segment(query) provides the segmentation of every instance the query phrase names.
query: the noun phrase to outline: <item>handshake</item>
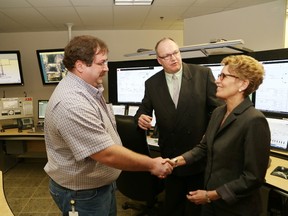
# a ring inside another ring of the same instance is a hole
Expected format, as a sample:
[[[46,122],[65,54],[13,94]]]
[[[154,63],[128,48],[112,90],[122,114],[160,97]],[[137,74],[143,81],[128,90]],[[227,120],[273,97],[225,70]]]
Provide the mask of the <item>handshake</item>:
[[[182,156],[178,156],[178,157],[172,159],[166,158],[165,159],[161,157],[153,158],[154,161],[153,166],[150,171],[151,171],[152,174],[162,179],[167,177],[167,175],[171,174],[174,168],[178,166],[180,161],[181,161],[181,165],[185,165],[185,161],[183,157]]]

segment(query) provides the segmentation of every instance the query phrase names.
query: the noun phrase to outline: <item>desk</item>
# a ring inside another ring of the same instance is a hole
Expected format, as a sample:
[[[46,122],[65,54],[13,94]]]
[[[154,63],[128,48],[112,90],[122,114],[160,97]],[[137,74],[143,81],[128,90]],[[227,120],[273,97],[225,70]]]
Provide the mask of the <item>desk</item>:
[[[30,130],[23,130],[22,132],[18,132],[18,129],[6,129],[5,132],[0,132],[0,140],[44,140],[44,132],[33,132],[29,129]]]
[[[5,171],[14,165],[17,161],[17,157],[45,157],[46,155],[45,147],[44,142],[44,132],[33,132],[30,130],[23,130],[22,132],[18,132],[18,129],[6,129],[5,132],[0,132],[0,170]],[[27,146],[30,146],[33,152],[30,155],[25,153],[28,151]],[[41,143],[41,145],[38,144]]]
[[[271,175],[271,172],[278,166],[283,166],[288,168],[288,160],[286,159],[279,158],[274,156],[270,156],[271,161],[270,165],[267,170],[265,178],[266,179],[266,183],[274,188],[279,189],[287,193],[287,197],[288,195],[288,180],[277,176]]]

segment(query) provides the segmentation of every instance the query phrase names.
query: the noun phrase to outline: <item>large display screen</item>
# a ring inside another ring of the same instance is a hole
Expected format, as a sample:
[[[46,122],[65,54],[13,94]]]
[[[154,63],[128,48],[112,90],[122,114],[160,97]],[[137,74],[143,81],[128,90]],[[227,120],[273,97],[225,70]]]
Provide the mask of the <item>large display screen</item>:
[[[0,51],[0,85],[23,85],[24,83],[22,71],[20,53],[19,51]]]
[[[258,90],[255,93],[254,103],[256,108],[266,113],[272,113],[288,115],[288,59],[285,60],[280,60],[264,61],[262,62],[264,67],[265,73],[265,77],[262,84],[260,85]]]
[[[117,68],[117,97],[118,103],[141,103],[142,100],[144,96],[145,86],[145,81],[152,76],[163,69],[162,66],[150,66],[146,67],[137,67],[121,68]]]
[[[65,67],[63,63],[64,53],[64,49],[52,49],[48,50],[37,50],[37,56],[41,74],[43,84],[56,84],[60,82],[62,78],[66,75],[68,71]]]
[[[216,64],[202,64],[202,66],[208,67],[210,68],[215,79],[215,80],[218,79],[218,76],[221,72],[223,68],[223,67],[220,63],[218,64],[214,63]]]

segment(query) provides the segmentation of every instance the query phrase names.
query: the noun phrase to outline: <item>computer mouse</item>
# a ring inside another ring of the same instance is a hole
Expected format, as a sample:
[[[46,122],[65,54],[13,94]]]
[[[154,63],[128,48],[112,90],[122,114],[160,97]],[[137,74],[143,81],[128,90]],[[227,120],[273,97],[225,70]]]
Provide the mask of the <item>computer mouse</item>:
[[[285,167],[281,166],[277,166],[271,173],[271,175],[277,176],[285,179],[288,179],[288,169]]]
[[[280,178],[288,179],[288,176],[284,173],[280,171],[273,171],[271,174],[275,176],[282,177]]]

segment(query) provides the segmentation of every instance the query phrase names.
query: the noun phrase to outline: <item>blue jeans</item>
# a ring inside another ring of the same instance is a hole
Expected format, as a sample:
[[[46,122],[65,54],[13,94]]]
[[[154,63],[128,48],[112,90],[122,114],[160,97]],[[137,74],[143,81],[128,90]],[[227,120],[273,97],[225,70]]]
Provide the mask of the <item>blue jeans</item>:
[[[54,181],[51,178],[49,184],[50,193],[53,199],[61,211],[63,216],[68,216],[69,211],[72,211],[71,200],[74,200],[75,204],[74,205],[75,211],[77,211],[80,216],[117,216],[117,211],[115,193],[116,185],[115,183],[98,188],[94,189],[82,190],[76,191],[65,188],[59,185]]]

